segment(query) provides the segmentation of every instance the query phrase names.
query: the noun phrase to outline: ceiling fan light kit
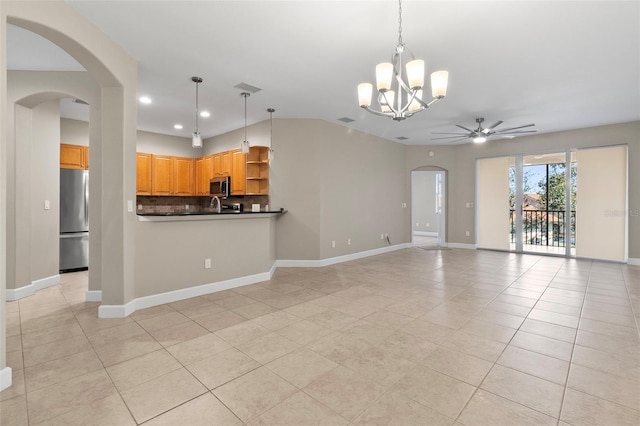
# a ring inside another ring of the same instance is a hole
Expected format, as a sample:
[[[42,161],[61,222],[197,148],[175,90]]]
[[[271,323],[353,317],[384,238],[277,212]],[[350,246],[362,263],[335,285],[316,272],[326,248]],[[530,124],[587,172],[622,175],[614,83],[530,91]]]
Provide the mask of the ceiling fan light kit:
[[[437,71],[431,74],[432,100],[427,103],[422,99],[424,82],[425,68],[424,60],[418,59],[413,59],[405,64],[406,76],[406,82],[403,78],[403,63],[402,56],[405,50],[405,45],[402,39],[402,1],[399,0],[399,21],[398,42],[391,62],[380,63],[376,67],[376,88],[378,93],[377,100],[380,110],[371,108],[373,87],[371,83],[362,83],[358,85],[359,106],[374,114],[391,118],[397,121],[403,120],[418,112],[423,111],[446,96],[448,81],[448,71]]]

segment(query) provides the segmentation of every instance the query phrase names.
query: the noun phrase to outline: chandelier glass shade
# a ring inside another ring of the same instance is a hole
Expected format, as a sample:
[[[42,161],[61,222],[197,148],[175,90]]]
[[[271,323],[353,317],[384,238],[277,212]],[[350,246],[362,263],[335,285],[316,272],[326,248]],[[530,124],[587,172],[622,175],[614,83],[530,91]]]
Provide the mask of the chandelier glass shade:
[[[194,76],[192,80],[196,85],[196,96],[195,119],[195,132],[192,133],[192,148],[202,148],[203,146],[201,135],[198,129],[198,111],[199,107],[198,102],[198,90],[199,84],[203,82],[202,78]]]
[[[423,93],[425,70],[425,64],[423,60],[414,58],[406,63],[402,62],[405,51],[405,45],[402,39],[402,2],[399,0],[399,35],[395,53],[391,62],[380,63],[376,67],[376,84],[378,109],[372,108],[373,87],[372,83],[362,83],[358,85],[359,106],[374,114],[389,117],[395,120],[400,121],[426,109],[446,96],[448,81],[448,71],[437,71],[431,74],[432,99],[427,103],[422,99]]]

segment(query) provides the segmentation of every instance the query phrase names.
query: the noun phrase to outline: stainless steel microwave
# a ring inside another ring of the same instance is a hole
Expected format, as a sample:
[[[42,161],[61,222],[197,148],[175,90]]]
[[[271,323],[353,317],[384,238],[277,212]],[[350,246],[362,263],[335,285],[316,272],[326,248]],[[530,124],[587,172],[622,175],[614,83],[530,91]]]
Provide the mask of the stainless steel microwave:
[[[223,197],[225,198],[229,196],[230,192],[230,176],[222,176],[220,177],[215,177],[210,180],[210,195],[213,196]]]

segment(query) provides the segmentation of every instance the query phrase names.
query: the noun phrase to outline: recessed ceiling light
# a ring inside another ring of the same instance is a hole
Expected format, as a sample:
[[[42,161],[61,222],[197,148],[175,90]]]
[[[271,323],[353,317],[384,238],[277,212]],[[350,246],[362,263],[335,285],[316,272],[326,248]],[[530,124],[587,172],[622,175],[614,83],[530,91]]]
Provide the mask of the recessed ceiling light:
[[[139,98],[139,102],[146,105],[149,104],[153,103],[152,102],[151,98],[147,96],[142,96]]]
[[[183,129],[183,126],[180,124],[175,124],[173,127],[178,130]]]
[[[209,111],[202,111],[201,113],[200,111],[200,116],[204,118],[207,118],[211,116],[209,115],[211,115]]]

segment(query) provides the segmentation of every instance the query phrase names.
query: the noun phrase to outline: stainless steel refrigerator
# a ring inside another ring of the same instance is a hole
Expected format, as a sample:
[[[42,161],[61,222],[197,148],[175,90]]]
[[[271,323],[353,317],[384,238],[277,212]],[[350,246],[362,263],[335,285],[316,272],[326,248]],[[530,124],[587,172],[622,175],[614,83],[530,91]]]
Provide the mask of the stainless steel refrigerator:
[[[87,269],[89,262],[88,252],[89,246],[89,177],[88,170],[60,169],[60,264],[59,268],[60,272],[67,272],[77,270]]]

